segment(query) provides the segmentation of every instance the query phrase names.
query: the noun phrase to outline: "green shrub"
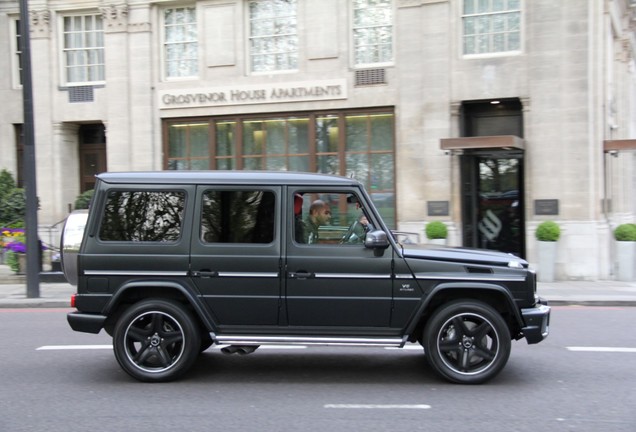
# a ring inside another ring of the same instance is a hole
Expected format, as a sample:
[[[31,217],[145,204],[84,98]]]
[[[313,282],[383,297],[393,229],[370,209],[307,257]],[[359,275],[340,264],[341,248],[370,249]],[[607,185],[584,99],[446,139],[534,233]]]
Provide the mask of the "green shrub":
[[[88,209],[91,200],[94,192],[93,188],[84,192],[77,197],[74,204],[74,208],[77,210],[80,209]]]
[[[428,239],[446,239],[447,235],[447,229],[446,225],[442,222],[438,221],[434,221],[427,224],[425,228],[425,232]]]
[[[559,225],[555,222],[551,221],[544,221],[538,225],[535,235],[537,240],[541,241],[554,242],[558,240],[560,236],[560,229]]]
[[[11,173],[5,169],[0,171],[0,227],[11,227],[22,226],[26,211],[26,197],[23,189],[17,188],[16,183]]]
[[[5,254],[5,262],[8,267],[14,272],[16,273],[20,270],[19,268],[19,264],[18,257],[17,253],[10,251],[6,251]]]
[[[614,236],[617,241],[636,241],[636,224],[626,223],[627,224],[622,224],[617,227],[614,231]]]

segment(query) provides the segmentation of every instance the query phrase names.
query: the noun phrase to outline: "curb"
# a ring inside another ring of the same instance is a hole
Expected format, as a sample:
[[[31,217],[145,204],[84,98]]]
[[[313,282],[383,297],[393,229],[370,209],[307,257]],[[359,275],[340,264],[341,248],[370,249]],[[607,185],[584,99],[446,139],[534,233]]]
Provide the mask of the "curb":
[[[49,299],[35,298],[33,299],[7,299],[0,301],[0,309],[16,309],[39,308],[45,309],[60,308],[71,309],[70,302],[57,299]]]

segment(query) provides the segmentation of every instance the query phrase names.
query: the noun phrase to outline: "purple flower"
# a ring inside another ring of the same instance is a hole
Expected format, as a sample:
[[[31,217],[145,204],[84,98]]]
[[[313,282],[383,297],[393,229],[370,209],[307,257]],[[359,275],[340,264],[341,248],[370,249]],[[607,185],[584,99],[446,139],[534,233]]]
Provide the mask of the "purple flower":
[[[13,242],[6,245],[5,248],[10,251],[17,253],[26,253],[26,246],[24,243],[18,242]]]

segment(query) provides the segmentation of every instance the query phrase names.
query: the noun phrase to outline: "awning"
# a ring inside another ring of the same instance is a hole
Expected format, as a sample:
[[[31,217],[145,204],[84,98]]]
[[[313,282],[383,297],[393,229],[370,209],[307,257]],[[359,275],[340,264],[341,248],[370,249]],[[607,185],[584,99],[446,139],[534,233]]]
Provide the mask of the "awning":
[[[524,150],[524,141],[522,138],[512,135],[503,135],[501,136],[484,136],[472,137],[450,138],[445,138],[440,140],[440,146],[442,150],[460,150],[483,149],[502,149],[506,150],[517,149]]]
[[[625,139],[621,140],[604,140],[603,145],[604,152],[612,152],[628,150],[636,150],[636,139]]]

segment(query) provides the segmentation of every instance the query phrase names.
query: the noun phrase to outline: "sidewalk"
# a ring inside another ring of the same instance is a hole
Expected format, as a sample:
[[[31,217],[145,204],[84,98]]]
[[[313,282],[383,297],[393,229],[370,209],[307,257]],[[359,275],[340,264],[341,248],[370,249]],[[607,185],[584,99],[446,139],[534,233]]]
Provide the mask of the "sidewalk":
[[[636,306],[636,281],[627,282],[615,281],[561,281],[549,283],[538,283],[538,294],[548,300],[549,305],[583,305],[606,306]],[[70,308],[70,297],[75,291],[75,287],[67,283],[39,283],[39,298],[27,298],[25,276],[14,275],[6,265],[0,265],[0,308]]]

